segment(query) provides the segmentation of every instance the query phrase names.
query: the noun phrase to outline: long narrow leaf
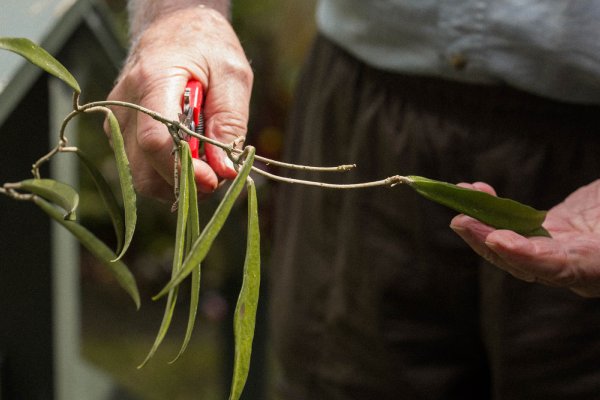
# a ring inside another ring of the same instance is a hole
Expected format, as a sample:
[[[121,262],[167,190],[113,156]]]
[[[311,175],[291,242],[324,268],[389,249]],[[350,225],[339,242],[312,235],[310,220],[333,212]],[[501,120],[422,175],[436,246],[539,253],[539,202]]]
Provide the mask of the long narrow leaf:
[[[58,181],[51,179],[30,179],[22,181],[15,185],[16,189],[24,190],[36,194],[57,205],[64,209],[66,213],[63,218],[67,220],[75,220],[76,218],[75,211],[79,203],[79,196],[77,192],[73,187]]]
[[[189,164],[190,173],[188,174],[189,210],[186,233],[186,244],[185,255],[189,254],[192,245],[200,235],[197,189],[194,177],[192,159],[190,153],[189,160]],[[200,264],[191,272],[191,285],[190,302],[188,320],[185,336],[182,345],[178,354],[170,363],[174,363],[184,352],[188,345],[192,335],[196,319],[199,302],[199,297],[201,274],[201,268]],[[185,148],[189,151],[189,147]]]
[[[226,193],[211,219],[205,227],[186,258],[179,274],[170,281],[153,299],[161,298],[172,288],[178,285],[203,261],[227,218],[236,200],[244,186],[254,160],[255,149],[249,145],[247,148],[247,155],[243,165],[238,174]]]
[[[113,150],[115,155],[116,163],[123,199],[125,222],[125,234],[123,246],[116,260],[121,258],[127,250],[132,240],[135,228],[137,217],[136,195],[134,189],[132,177],[127,156],[125,150],[124,142],[118,122],[112,111],[106,108],[105,110],[109,124]]]
[[[472,217],[493,227],[500,229],[509,229],[526,236],[550,236],[548,232],[542,227],[547,211],[540,211],[511,199],[496,197],[484,192],[460,187],[455,185],[418,176],[409,176],[409,185],[424,197]]]
[[[181,268],[185,243],[189,204],[189,192],[188,187],[190,171],[190,154],[189,147],[186,142],[181,142],[180,152],[181,154],[180,191],[178,200],[178,209],[175,244],[172,269],[172,276],[176,276]],[[153,356],[161,343],[164,339],[171,323],[178,295],[178,287],[175,287],[169,291],[162,321],[155,341],[145,360],[137,368],[142,368]]]
[[[234,319],[235,350],[233,375],[229,400],[239,400],[246,382],[250,366],[251,356],[259,294],[260,282],[260,235],[257,206],[256,189],[253,181],[248,177],[248,229],[246,253],[243,275],[243,281],[235,310]]]
[[[117,247],[115,253],[119,253],[123,247],[124,239],[124,230],[125,224],[122,211],[111,188],[101,173],[94,164],[79,148],[76,153],[89,172],[112,222],[117,241]]]
[[[82,92],[76,80],[64,66],[45,50],[30,40],[25,38],[20,38],[2,37],[0,40],[0,48],[19,54],[33,64],[39,67],[58,78],[62,80],[78,93]]]
[[[52,218],[73,234],[85,248],[102,262],[112,273],[120,285],[130,296],[139,310],[140,304],[140,298],[137,286],[134,277],[126,265],[121,261],[112,262],[116,254],[93,234],[84,227],[76,222],[63,220],[62,213],[58,210],[50,203],[36,195],[32,201]]]

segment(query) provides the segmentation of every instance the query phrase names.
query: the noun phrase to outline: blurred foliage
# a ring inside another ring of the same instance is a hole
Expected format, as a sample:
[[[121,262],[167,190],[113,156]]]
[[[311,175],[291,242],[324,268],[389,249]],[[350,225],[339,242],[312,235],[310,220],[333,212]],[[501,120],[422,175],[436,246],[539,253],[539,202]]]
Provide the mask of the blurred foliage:
[[[172,330],[152,361],[141,372],[135,368],[150,348],[161,319],[163,301],[153,302],[149,299],[169,280],[176,218],[170,211],[170,205],[141,197],[138,202],[139,219],[133,243],[125,259],[138,280],[142,302],[141,310],[136,312],[106,270],[86,253],[82,252],[83,310],[83,353],[91,362],[105,370],[129,391],[142,399],[225,399],[232,360],[232,311],[241,280],[246,232],[246,209],[244,200],[233,212],[203,266],[200,317],[189,348],[180,360],[172,365],[166,364],[176,353],[183,337],[187,311],[184,306],[175,316]],[[255,77],[249,125],[248,142],[256,146],[259,154],[274,158],[280,157],[287,116],[297,75],[314,32],[314,1],[271,0],[233,1],[232,21],[253,68]],[[97,164],[114,189],[118,191],[118,178],[108,143],[102,129],[102,116],[86,116],[79,121],[79,145]],[[86,171],[80,170],[81,189],[80,217],[83,223],[109,244],[114,242],[111,224],[98,202],[94,187]],[[264,252],[268,253],[272,196],[270,186],[258,179],[258,189]],[[125,45],[127,41],[126,0],[104,0],[119,40]],[[85,101],[105,98],[111,88],[105,81],[90,79],[82,83]],[[266,381],[264,366],[254,363],[244,398],[258,398],[261,392],[256,376]],[[217,195],[200,201],[201,221],[207,221],[219,200]],[[255,348],[264,345],[266,329],[263,322],[256,330]],[[259,363],[264,357],[255,349],[254,357]],[[180,301],[186,303],[187,292],[182,290]],[[266,305],[263,297],[259,306],[263,313]],[[268,262],[268,254],[263,254],[263,259]]]
[[[314,1],[268,0],[234,2],[232,20],[255,73],[255,82],[251,108],[251,115],[249,127],[249,141],[257,145],[257,154],[277,158],[280,153],[283,131],[296,79],[304,56],[314,33]]]

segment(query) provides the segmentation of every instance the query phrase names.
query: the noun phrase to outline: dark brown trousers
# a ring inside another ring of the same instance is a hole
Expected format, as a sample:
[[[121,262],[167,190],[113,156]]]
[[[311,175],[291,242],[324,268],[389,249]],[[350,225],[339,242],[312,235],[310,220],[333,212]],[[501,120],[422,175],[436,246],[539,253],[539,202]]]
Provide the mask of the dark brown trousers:
[[[419,197],[406,187],[339,191],[280,184],[274,257],[271,267],[271,338],[276,358],[275,379],[277,398],[288,400],[365,399],[458,399],[531,400],[600,399],[600,300],[586,300],[566,290],[521,282],[479,259],[447,226],[455,213]],[[430,78],[397,75],[371,69],[324,39],[318,37],[300,81],[286,149],[287,161],[317,165],[358,164],[356,171],[342,174],[298,174],[294,176],[332,182],[347,183],[381,179],[393,175],[419,175],[451,182],[486,181],[501,194],[543,209],[551,207],[579,186],[600,177],[600,109],[551,101],[502,86],[471,85]]]

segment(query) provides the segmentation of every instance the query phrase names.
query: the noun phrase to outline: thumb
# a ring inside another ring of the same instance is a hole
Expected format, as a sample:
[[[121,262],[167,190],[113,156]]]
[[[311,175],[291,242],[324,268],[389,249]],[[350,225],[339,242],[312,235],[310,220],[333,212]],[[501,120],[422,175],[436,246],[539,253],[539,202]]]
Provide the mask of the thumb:
[[[147,160],[158,173],[162,176],[164,180],[172,184],[173,178],[172,170],[173,166],[172,158],[173,142],[165,126],[144,113],[138,113],[137,120],[137,141],[140,148],[144,153]],[[181,76],[174,76],[169,79],[157,79],[151,88],[146,87],[139,101],[140,105],[154,111],[170,119],[177,119],[177,115],[179,111],[180,94],[183,90],[182,88],[185,83],[185,77]]]

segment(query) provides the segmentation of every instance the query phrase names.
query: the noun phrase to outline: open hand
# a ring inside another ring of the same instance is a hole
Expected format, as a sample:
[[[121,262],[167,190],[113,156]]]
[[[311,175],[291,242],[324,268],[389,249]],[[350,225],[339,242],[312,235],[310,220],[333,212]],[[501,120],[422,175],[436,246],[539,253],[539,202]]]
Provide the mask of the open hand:
[[[576,293],[585,297],[600,297],[600,179],[580,188],[548,212],[544,226],[551,234],[553,238],[539,237],[526,238],[514,232],[506,230],[497,230],[464,215],[456,216],[451,223],[451,228],[480,255],[493,264],[520,279],[530,282],[538,282],[552,286],[568,287]],[[495,194],[494,189],[489,185],[480,182],[465,186]]]

